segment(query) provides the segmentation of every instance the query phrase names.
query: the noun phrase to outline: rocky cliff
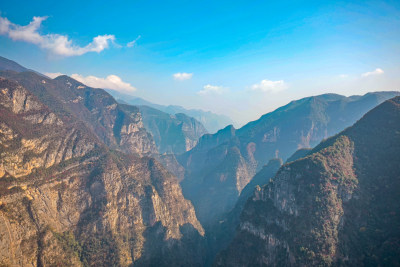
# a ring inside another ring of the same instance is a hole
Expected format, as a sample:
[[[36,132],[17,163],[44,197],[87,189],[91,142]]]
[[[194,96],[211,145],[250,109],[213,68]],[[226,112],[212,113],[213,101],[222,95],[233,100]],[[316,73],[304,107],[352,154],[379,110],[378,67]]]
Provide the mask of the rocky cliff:
[[[29,174],[36,169],[43,167],[47,168],[64,161],[66,161],[74,157],[80,157],[84,155],[94,148],[99,142],[89,134],[84,134],[85,127],[80,122],[70,123],[65,123],[46,106],[39,102],[37,98],[16,82],[5,79],[0,77],[0,144],[1,148],[0,153],[0,177],[7,176],[18,178]]]
[[[236,230],[240,223],[240,215],[247,201],[253,194],[256,189],[257,188],[266,184],[274,177],[276,173],[282,165],[282,159],[271,159],[267,165],[263,166],[262,170],[256,174],[252,180],[244,187],[234,207],[227,213],[222,214],[218,219],[217,223],[213,224],[206,228],[208,245],[208,259],[211,263],[215,258],[216,254],[222,250],[226,249],[235,236]]]
[[[159,105],[138,97],[121,93],[114,90],[106,89],[118,102],[135,106],[147,106],[158,110],[171,115],[175,115],[180,113],[193,118],[199,122],[205,127],[207,131],[211,133],[215,133],[219,130],[229,125],[234,123],[230,118],[224,115],[212,113],[213,112],[196,109],[187,109],[181,106],[173,105]]]
[[[279,157],[286,161],[297,149],[313,147],[325,138],[334,135],[352,124],[368,111],[380,103],[389,98],[400,94],[399,92],[377,92],[359,96],[348,97],[332,94],[328,94],[296,100],[270,113],[264,115],[258,120],[251,122],[237,130],[230,126],[213,135],[205,135],[199,140],[199,144],[191,150],[178,157],[179,162],[186,169],[185,178],[181,183],[186,197],[190,199],[194,204],[200,220],[204,224],[215,223],[217,216],[232,209],[240,195],[241,191],[252,178],[270,159]],[[209,214],[210,209],[216,214]]]
[[[113,97],[103,90],[88,87],[67,76],[60,76],[55,79],[48,79],[32,72],[24,72],[18,73],[10,71],[1,71],[0,75],[16,81],[23,86],[40,100],[44,104],[48,106],[52,111],[62,119],[68,121],[77,120],[83,123],[105,144],[110,148],[119,150],[126,153],[142,155],[153,155],[157,154],[157,149],[151,136],[144,128],[141,115],[139,109],[135,108],[130,109],[129,112],[123,110]]]
[[[207,133],[207,132],[203,125],[197,120],[182,113],[178,113],[174,115],[169,114],[147,106],[138,106],[142,115],[144,125],[147,130],[151,133],[159,151],[162,155],[163,153],[174,154],[181,154],[193,148],[197,143],[201,136]],[[121,105],[126,108],[133,107],[128,105]]]
[[[349,266],[394,266],[400,264],[399,250],[400,234],[400,219],[398,211],[400,207],[400,155],[400,96],[383,103],[368,113],[353,126],[320,144],[305,157],[284,165],[268,184],[259,188],[247,202],[241,216],[240,226],[232,243],[216,260],[217,266],[328,266],[332,265]]]
[[[204,231],[197,219],[192,204],[183,197],[177,179],[169,173],[154,159],[125,154],[108,148],[99,135],[92,133],[93,124],[84,123],[77,118],[65,115],[66,108],[55,111],[40,100],[44,94],[40,98],[24,88],[21,83],[0,78],[0,221],[0,265],[11,266],[89,266],[172,265],[201,265],[203,261],[202,246]]]

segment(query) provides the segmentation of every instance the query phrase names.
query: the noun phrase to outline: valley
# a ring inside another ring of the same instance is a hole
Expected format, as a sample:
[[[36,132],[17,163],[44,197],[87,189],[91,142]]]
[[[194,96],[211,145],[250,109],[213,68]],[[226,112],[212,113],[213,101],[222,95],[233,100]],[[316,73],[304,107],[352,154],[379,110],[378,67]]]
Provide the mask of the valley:
[[[360,96],[344,96],[336,94],[324,94],[295,100],[237,129],[232,124],[210,134],[203,122],[184,109],[172,113],[143,101],[136,106],[100,88],[92,88],[64,74],[53,79],[23,67],[15,62],[0,58],[0,265],[9,266],[325,266],[400,265],[398,245],[400,241],[399,211],[400,92],[373,92]]]

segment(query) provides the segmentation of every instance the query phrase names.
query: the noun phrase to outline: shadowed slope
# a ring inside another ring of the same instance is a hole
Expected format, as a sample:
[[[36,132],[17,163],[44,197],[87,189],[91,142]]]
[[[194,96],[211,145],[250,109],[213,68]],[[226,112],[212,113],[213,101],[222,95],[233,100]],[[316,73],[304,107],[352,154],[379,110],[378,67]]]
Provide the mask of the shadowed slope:
[[[398,211],[400,207],[400,96],[383,103],[369,112],[353,126],[320,144],[305,157],[283,166],[273,180],[255,192],[252,198],[248,200],[241,216],[241,222],[235,238],[227,250],[220,254],[216,261],[216,265],[229,266],[242,266],[265,265],[275,266],[346,265],[350,266],[373,265],[399,265],[400,219]]]

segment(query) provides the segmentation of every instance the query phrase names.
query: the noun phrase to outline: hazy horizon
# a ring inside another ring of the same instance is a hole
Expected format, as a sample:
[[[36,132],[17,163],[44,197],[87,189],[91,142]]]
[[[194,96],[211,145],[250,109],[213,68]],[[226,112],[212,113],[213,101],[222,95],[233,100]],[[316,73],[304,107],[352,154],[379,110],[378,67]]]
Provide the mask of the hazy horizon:
[[[48,2],[40,5],[23,0],[19,6],[9,2],[0,4],[0,55],[17,62],[26,67],[54,77],[58,74],[66,74],[90,86],[117,90],[161,105],[179,105],[186,108],[201,109],[229,116],[240,126],[296,99],[326,93],[335,93],[343,95],[360,95],[373,91],[398,91],[400,87],[400,67],[397,63],[400,59],[400,3],[396,1],[355,1],[305,2],[297,1],[273,3],[255,2],[189,2],[185,1],[163,2],[97,4],[72,1],[67,4]]]

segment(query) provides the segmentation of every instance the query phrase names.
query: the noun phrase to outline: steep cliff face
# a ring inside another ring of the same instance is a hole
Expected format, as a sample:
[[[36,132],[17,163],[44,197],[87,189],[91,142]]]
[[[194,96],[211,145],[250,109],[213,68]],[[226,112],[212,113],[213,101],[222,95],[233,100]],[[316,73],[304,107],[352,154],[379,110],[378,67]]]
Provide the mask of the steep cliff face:
[[[398,212],[400,205],[399,191],[400,185],[400,155],[400,96],[383,103],[368,113],[352,127],[320,144],[304,158],[292,162],[283,166],[271,182],[256,191],[252,198],[248,200],[241,216],[240,226],[233,241],[227,250],[220,254],[216,261],[216,265],[227,266],[251,266],[258,265],[281,266],[340,265],[358,266],[365,265],[396,265],[400,263],[399,248],[396,244],[400,243],[400,218]]]
[[[0,77],[0,177],[7,176],[16,177],[16,178],[30,174],[33,170],[42,167],[48,168],[63,161],[69,160],[73,157],[79,157],[84,155],[94,148],[98,142],[88,134],[83,136],[84,127],[78,123],[65,123],[44,105],[33,95],[24,88],[15,82]]]
[[[172,115],[147,106],[138,106],[142,115],[145,128],[152,134],[158,149],[159,153],[166,153],[181,154],[193,148],[197,143],[201,136],[207,133],[207,132],[203,125],[195,119],[188,116],[182,113]],[[124,109],[133,106],[123,105]]]
[[[366,112],[388,98],[399,95],[399,92],[378,92],[359,96],[346,97],[338,95],[329,94],[306,98],[294,101],[270,113],[263,115],[259,120],[251,122],[236,131],[233,127],[228,127],[213,135],[206,135],[200,139],[199,144],[191,150],[178,157],[179,162],[186,170],[185,178],[181,183],[186,197],[192,200],[203,224],[213,222],[213,216],[202,217],[201,214],[211,210],[218,209],[222,212],[226,212],[233,207],[243,188],[251,179],[270,159],[279,157],[286,161],[297,149],[312,147],[325,138],[335,134],[352,124]],[[237,176],[237,172],[225,172],[223,179],[215,179],[225,168],[227,159],[231,156],[231,150],[237,151],[237,165],[232,164],[229,169],[238,171],[242,174]],[[240,185],[236,189],[224,181],[232,181],[236,179]],[[210,188],[220,191],[210,193]],[[213,206],[205,206],[207,201]],[[233,196],[224,198],[220,196],[225,195]],[[209,201],[210,195],[214,199]],[[202,203],[201,207],[196,205]]]
[[[225,127],[234,123],[230,118],[224,115],[216,114],[209,111],[205,111],[198,109],[187,109],[180,106],[174,105],[170,105],[166,106],[153,103],[141,98],[121,93],[114,90],[109,90],[108,88],[107,92],[109,92],[118,102],[135,106],[145,106],[150,107],[171,115],[184,114],[195,119],[199,122],[205,127],[207,131],[211,133],[215,133],[219,130]]]
[[[40,100],[44,104],[48,106],[53,112],[63,120],[68,121],[78,120],[84,123],[100,140],[110,148],[119,150],[126,153],[142,155],[152,155],[158,153],[154,141],[151,136],[144,128],[140,111],[136,108],[131,108],[128,112],[123,110],[120,106],[108,93],[101,89],[96,89],[86,86],[67,76],[60,76],[55,79],[48,79],[31,72],[26,72],[18,73],[7,71],[2,71],[0,75],[1,76],[17,81]]]
[[[236,203],[234,212],[238,217],[241,212],[246,202],[253,194],[255,190],[258,186],[262,186],[268,183],[272,179],[283,164],[282,160],[280,158],[276,158],[270,160],[252,179],[246,186],[242,191]]]
[[[228,246],[235,236],[235,233],[240,223],[240,215],[247,201],[253,194],[256,189],[257,188],[266,184],[274,177],[276,173],[282,165],[282,159],[271,159],[268,164],[263,167],[261,171],[257,173],[251,181],[245,186],[236,202],[235,206],[227,213],[225,213],[218,218],[218,222],[212,225],[208,228],[206,228],[207,232],[207,238],[209,251],[208,252],[208,260],[212,263],[217,253],[227,248]]]
[[[181,182],[183,190],[190,192],[190,196],[194,205],[195,205],[199,220],[206,224],[211,221],[216,219],[225,212],[233,208],[239,194],[244,187],[249,182],[248,180],[251,175],[249,175],[247,167],[237,148],[232,148],[227,151],[227,156],[222,164],[216,167],[210,166],[210,168],[204,176],[205,180],[189,184],[184,180]]]
[[[135,262],[145,264],[163,259],[165,265],[186,262],[201,265],[201,253],[195,252],[196,247],[185,242],[201,239],[204,232],[195,215],[194,210],[190,203],[182,197],[181,190],[175,178],[170,175],[154,160],[133,158],[120,160],[117,155],[102,155],[99,157],[89,157],[63,167],[57,166],[54,171],[49,171],[46,181],[41,181],[33,175],[13,182],[13,187],[2,190],[0,213],[3,221],[0,227],[2,238],[0,246],[2,264],[31,266],[61,264],[104,266],[116,265],[127,266]]]
[[[185,173],[185,169],[181,166],[177,160],[175,155],[173,154],[163,154],[158,157],[158,159],[168,171],[170,171],[178,180],[180,182],[184,179]]]
[[[192,204],[183,197],[177,179],[169,173],[154,159],[111,151],[101,142],[99,137],[91,133],[90,127],[73,117],[61,117],[18,83],[1,78],[0,83],[0,221],[0,265],[21,266],[88,266],[128,266],[132,264],[147,266],[153,264],[168,266],[173,265],[202,265],[203,259],[202,248],[204,231],[197,219]]]

